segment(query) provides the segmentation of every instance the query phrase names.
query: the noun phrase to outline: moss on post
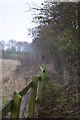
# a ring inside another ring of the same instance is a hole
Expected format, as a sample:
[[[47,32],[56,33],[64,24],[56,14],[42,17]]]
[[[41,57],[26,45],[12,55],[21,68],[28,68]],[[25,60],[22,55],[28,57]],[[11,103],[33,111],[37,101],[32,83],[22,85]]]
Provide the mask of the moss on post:
[[[37,98],[37,102],[41,102],[42,93],[44,81],[46,77],[45,71],[41,74],[41,78],[39,84],[38,93]]]
[[[19,114],[20,110],[21,100],[22,97],[16,92],[15,91],[13,98],[11,111],[10,119],[15,118],[15,120],[19,119]]]
[[[27,118],[33,118],[34,116],[35,105],[36,99],[37,87],[38,81],[38,77],[33,77],[32,83],[31,92],[29,103],[29,106]]]

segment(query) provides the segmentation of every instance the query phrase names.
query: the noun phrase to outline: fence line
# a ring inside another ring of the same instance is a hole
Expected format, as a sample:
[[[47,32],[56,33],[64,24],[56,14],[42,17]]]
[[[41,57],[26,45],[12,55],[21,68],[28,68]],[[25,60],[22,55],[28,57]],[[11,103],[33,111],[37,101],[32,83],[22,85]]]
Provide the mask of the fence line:
[[[2,118],[5,118],[8,113],[10,112],[10,118],[13,118],[18,119],[19,117],[21,102],[22,98],[28,91],[29,90],[31,89],[31,91],[27,99],[29,101],[26,101],[26,106],[25,104],[26,108],[28,103],[28,113],[26,113],[26,118],[34,118],[34,114],[35,110],[34,112],[35,108],[36,101],[37,99],[37,103],[41,102],[42,91],[45,78],[46,78],[46,72],[44,67],[40,67],[41,71],[41,75],[36,77],[37,76],[33,77],[33,78],[31,82],[20,92],[19,93],[15,92],[12,99],[2,107],[2,111],[1,109],[0,114],[2,114]],[[24,109],[26,109],[25,107]]]

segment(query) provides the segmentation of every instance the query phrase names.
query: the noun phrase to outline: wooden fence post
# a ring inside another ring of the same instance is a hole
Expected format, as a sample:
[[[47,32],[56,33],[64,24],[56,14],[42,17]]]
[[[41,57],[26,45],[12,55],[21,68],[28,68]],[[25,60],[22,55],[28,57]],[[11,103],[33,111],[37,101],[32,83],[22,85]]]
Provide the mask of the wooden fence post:
[[[45,69],[44,71],[41,75],[41,77],[39,77],[39,85],[37,97],[37,102],[41,102],[42,92],[44,81],[46,77]]]
[[[21,100],[22,97],[16,92],[15,91],[13,98],[11,111],[10,119],[15,118],[16,120],[19,119],[19,114],[20,110]]]
[[[27,118],[33,118],[34,116],[35,105],[36,99],[37,87],[38,81],[38,77],[33,77],[32,82],[31,93],[29,101],[29,105]]]

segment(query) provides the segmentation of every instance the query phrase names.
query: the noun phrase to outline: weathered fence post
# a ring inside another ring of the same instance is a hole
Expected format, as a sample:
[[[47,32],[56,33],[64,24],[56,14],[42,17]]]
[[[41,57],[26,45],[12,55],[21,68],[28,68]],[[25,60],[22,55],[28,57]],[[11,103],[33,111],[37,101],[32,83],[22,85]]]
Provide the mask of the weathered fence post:
[[[29,105],[27,118],[33,118],[34,116],[35,105],[36,99],[37,87],[38,81],[38,77],[33,77],[32,82],[31,93],[29,101]]]
[[[26,115],[27,118],[33,118],[34,116],[35,108],[36,98],[36,96],[38,100],[41,101],[42,92],[44,81],[46,77],[46,74],[45,67],[43,66],[41,67],[40,68],[42,72],[41,76],[37,77],[33,77],[32,81],[26,86],[28,87],[26,87],[19,93],[15,92],[15,93],[12,100],[8,101],[10,102],[8,103],[1,109],[2,113],[2,117],[4,118],[7,114],[8,113],[10,112],[11,114],[10,115],[10,119],[15,118],[17,120],[19,119],[19,115],[21,103],[21,100],[22,98],[31,87],[31,92],[29,100],[28,113]]]
[[[22,97],[16,92],[15,91],[13,98],[11,111],[10,119],[15,118],[15,119],[19,119],[19,114],[20,110],[21,100]]]
[[[42,92],[44,81],[46,77],[46,74],[44,69],[43,72],[39,78],[39,85],[37,97],[37,102],[40,102],[41,101],[42,93]]]

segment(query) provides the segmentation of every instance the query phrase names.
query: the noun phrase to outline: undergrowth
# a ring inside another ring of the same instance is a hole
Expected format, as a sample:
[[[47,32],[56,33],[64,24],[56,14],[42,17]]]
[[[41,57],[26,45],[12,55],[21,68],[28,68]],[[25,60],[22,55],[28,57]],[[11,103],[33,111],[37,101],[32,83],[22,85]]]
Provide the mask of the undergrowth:
[[[40,105],[38,109],[38,113],[36,117],[43,118],[78,118],[78,95],[75,95],[78,93],[75,93],[75,89],[74,87],[70,89],[70,87],[68,90],[68,87],[61,85],[55,81],[49,79],[49,80],[46,81],[44,85],[43,91],[41,104]]]

